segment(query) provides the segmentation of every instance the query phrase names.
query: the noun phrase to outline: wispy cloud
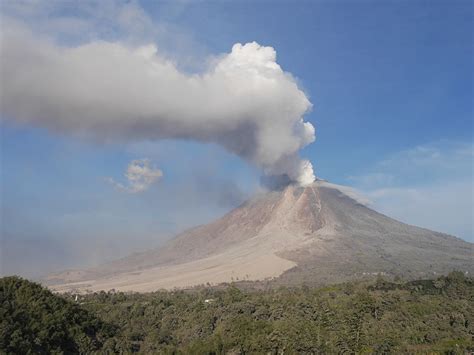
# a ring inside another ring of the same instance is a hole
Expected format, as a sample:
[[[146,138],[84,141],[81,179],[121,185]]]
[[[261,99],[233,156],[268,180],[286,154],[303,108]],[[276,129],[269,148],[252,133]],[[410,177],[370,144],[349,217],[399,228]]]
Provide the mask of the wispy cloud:
[[[347,177],[352,185],[363,192],[372,201],[372,205],[378,210],[388,215],[408,223],[418,225],[458,236],[474,242],[474,213],[473,209],[474,199],[473,174],[474,145],[470,142],[439,141],[419,146],[399,152],[379,162],[365,173],[355,176]]]
[[[49,1],[8,1],[2,4],[2,16],[9,21],[26,23],[38,33],[45,35],[53,35],[64,41],[82,41],[100,37],[112,40],[117,38],[126,39],[132,41],[136,39],[149,39],[160,36],[164,29],[154,24],[151,18],[136,1],[110,0],[101,1],[95,0],[87,0],[79,2]]]
[[[472,177],[472,165],[474,157],[474,145],[470,142],[459,142],[444,140],[418,146],[398,152],[380,161],[364,173],[354,176],[349,176],[348,179],[355,185],[368,188],[407,185],[424,185],[437,181],[449,179],[456,179],[469,176]]]
[[[106,177],[106,181],[115,186],[118,190],[130,193],[137,193],[145,191],[153,184],[159,180],[163,176],[163,172],[159,169],[152,166],[149,159],[138,159],[130,162],[124,175],[127,181],[127,184],[123,184],[115,181],[112,177]]]

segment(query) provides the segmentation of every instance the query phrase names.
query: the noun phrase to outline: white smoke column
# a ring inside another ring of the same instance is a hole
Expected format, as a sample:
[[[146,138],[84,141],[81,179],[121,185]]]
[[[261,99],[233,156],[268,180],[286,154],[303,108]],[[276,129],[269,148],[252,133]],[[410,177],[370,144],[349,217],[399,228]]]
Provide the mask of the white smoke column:
[[[315,180],[311,162],[299,159],[299,150],[315,140],[314,126],[303,120],[303,115],[311,109],[311,104],[290,73],[283,71],[276,61],[276,53],[273,48],[261,46],[257,43],[235,44],[230,52],[215,59],[207,71],[198,75],[191,75],[179,71],[175,64],[163,57],[154,45],[132,48],[120,43],[97,41],[74,47],[62,47],[47,39],[38,38],[23,28],[16,26],[4,26],[1,59],[1,98],[3,116],[27,124],[42,126],[56,132],[74,134],[107,141],[116,140],[131,141],[169,139],[188,139],[219,144],[229,151],[258,166],[268,175],[286,174],[292,180],[304,185]]]

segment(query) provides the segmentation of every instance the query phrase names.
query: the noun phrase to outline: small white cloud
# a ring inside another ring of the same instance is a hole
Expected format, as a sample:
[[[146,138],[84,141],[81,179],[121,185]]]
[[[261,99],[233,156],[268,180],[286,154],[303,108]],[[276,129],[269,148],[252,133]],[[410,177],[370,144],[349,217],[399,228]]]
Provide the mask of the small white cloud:
[[[124,175],[127,180],[127,185],[117,182],[111,177],[107,177],[106,181],[115,186],[118,190],[130,193],[135,193],[142,192],[146,190],[163,176],[163,172],[159,169],[152,166],[150,160],[145,158],[146,159],[140,159],[134,160],[130,162]]]

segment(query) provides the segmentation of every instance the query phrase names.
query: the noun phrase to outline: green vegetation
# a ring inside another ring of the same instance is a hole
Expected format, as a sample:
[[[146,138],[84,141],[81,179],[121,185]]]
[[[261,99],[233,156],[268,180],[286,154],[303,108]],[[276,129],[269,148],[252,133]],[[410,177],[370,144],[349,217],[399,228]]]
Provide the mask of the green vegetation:
[[[439,279],[404,282],[391,282],[381,279],[371,283],[349,283],[316,289],[304,287],[293,289],[284,288],[261,291],[243,291],[232,285],[222,289],[198,289],[189,291],[161,292],[141,294],[107,293],[103,292],[80,296],[76,303],[74,295],[55,295],[38,285],[16,277],[0,278],[0,353],[113,353],[222,354],[226,353],[239,354],[260,353],[264,354],[393,353],[466,354],[474,351],[474,280],[457,271]]]
[[[6,277],[0,279],[0,353],[23,354],[79,353],[89,353],[102,349],[104,340],[114,336],[117,332],[116,328],[106,324],[75,303],[53,294],[39,285],[16,277]]]

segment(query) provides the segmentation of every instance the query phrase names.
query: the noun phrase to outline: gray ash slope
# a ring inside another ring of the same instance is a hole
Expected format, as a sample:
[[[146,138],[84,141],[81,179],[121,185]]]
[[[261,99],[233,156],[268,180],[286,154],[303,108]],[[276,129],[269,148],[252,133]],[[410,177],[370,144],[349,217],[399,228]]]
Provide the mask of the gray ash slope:
[[[455,237],[402,223],[377,212],[360,203],[347,188],[318,180],[308,187],[288,186],[281,190],[262,194],[250,200],[214,222],[188,230],[168,242],[164,247],[137,254],[86,271],[71,271],[53,275],[46,281],[55,289],[61,291],[107,290],[112,288],[127,291],[150,291],[162,288],[187,287],[208,283],[213,284],[238,280],[258,281],[269,280],[276,285],[322,284],[361,278],[377,274],[398,275],[410,278],[435,276],[455,269],[474,274],[474,245]]]
[[[397,275],[409,278],[433,277],[438,274],[444,274],[453,270],[474,273],[474,245],[456,237],[403,223],[377,212],[335,188],[322,186],[319,189],[319,197],[322,202],[321,216],[324,224],[332,225],[333,233],[316,233],[316,239],[311,247],[282,253],[282,257],[287,257],[298,262],[298,266],[284,273],[278,282],[282,284],[288,283],[313,282],[328,283],[337,280],[344,281],[378,274]]]

